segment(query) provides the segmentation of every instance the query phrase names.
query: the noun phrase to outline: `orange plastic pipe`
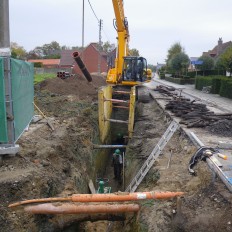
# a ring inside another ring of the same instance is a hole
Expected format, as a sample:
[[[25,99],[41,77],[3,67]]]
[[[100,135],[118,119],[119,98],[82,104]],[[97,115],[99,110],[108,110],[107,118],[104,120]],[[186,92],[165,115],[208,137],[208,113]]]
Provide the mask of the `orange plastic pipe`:
[[[34,199],[22,201],[15,203],[9,205],[9,207],[13,207],[26,204],[34,203],[51,202],[63,201],[82,202],[107,202],[128,201],[140,200],[149,199],[167,199],[179,196],[183,196],[184,192],[138,192],[134,193],[121,193],[101,194],[73,194],[72,196],[65,198],[50,198]]]
[[[83,214],[104,213],[111,213],[132,212],[138,212],[140,208],[140,206],[136,204],[125,204],[117,205],[119,204],[111,205],[107,204],[103,205],[80,205],[68,203],[61,204],[55,203],[57,204],[48,203],[44,203],[46,204],[42,204],[31,206],[26,206],[24,209],[26,212],[34,214]]]
[[[128,201],[132,201],[148,199],[167,199],[183,195],[185,193],[181,192],[138,192],[134,193],[125,193],[119,194],[115,193],[111,194],[75,194],[71,196],[73,202],[109,202]]]

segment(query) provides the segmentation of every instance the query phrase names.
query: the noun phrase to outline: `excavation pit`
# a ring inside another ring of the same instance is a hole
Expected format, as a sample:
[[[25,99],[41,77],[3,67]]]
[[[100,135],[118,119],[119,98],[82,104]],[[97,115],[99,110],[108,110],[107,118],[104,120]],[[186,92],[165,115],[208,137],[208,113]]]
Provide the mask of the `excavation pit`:
[[[4,157],[0,169],[1,174],[0,183],[0,191],[2,198],[0,224],[2,231],[78,231],[97,231],[104,230],[108,224],[104,217],[86,216],[80,217],[77,223],[77,217],[72,215],[67,217],[62,216],[56,217],[44,215],[33,216],[17,209],[7,209],[8,204],[21,200],[48,197],[67,196],[76,193],[89,193],[88,183],[91,178],[94,182],[97,177],[109,175],[113,170],[110,164],[106,165],[112,152],[108,149],[103,150],[93,149],[91,144],[101,144],[98,135],[98,120],[97,89],[88,95],[81,92],[85,85],[80,79],[74,79],[61,80],[55,83],[47,81],[41,85],[41,91],[36,93],[36,101],[41,109],[45,112],[48,117],[53,117],[52,121],[56,129],[53,133],[45,123],[32,125],[31,129],[23,135],[19,142],[21,149],[19,154],[14,157]],[[124,215],[114,218],[120,222],[113,222],[112,231],[231,231],[231,209],[230,194],[218,178],[214,179],[211,172],[205,162],[199,162],[196,167],[197,176],[191,176],[188,172],[188,163],[196,148],[184,133],[180,130],[174,134],[153,166],[137,190],[141,192],[146,191],[185,191],[180,208],[176,200],[154,201],[145,201],[140,204],[142,210],[137,214]],[[155,101],[152,100],[148,103],[141,103],[137,104],[133,138],[128,142],[126,152],[125,185],[127,186],[164,133],[170,123],[171,119]],[[78,86],[82,87],[78,94]],[[105,85],[104,80],[101,85]]]

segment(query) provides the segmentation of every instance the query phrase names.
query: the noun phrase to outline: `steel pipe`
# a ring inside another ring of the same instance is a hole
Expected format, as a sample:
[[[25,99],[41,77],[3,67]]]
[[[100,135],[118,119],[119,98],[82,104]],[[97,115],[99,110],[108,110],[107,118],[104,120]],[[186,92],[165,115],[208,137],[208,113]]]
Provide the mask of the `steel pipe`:
[[[100,145],[94,144],[93,147],[95,149],[101,149],[110,148],[108,149],[117,148],[125,148],[128,146],[124,145]]]
[[[80,69],[85,77],[88,81],[89,82],[93,81],[92,80],[92,78],[90,74],[86,68],[83,62],[80,57],[78,52],[74,52],[73,55],[73,57]]]

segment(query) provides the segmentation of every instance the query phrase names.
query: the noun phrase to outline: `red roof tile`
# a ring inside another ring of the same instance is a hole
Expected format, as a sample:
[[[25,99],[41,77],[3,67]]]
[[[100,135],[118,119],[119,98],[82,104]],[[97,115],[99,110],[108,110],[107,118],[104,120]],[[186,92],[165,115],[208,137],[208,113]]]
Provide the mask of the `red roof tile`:
[[[42,63],[44,65],[59,65],[60,63],[60,59],[37,59],[35,60],[28,60],[28,62],[35,63]]]

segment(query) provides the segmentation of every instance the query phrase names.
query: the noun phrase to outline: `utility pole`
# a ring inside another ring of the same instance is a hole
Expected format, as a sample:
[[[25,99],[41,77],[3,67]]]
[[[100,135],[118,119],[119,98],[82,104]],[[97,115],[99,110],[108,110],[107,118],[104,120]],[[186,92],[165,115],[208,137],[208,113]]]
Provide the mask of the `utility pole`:
[[[102,25],[102,21],[100,18],[99,25],[99,50],[98,48],[99,52],[98,65],[98,72],[100,75],[101,71],[101,52],[102,50],[101,45],[102,41],[101,43],[101,37]]]
[[[10,119],[15,116],[14,115],[13,109],[12,90],[11,65],[10,58],[11,54],[10,45],[10,41],[9,18],[9,0],[1,0],[0,3],[0,55],[3,59],[4,79],[4,101],[5,107],[1,108],[6,115],[6,123],[7,133],[6,144],[4,143],[0,144],[0,155],[5,154],[10,154],[15,155],[19,150],[19,145],[15,145],[15,133],[14,120]],[[1,160],[1,155],[0,158]]]
[[[1,0],[0,3],[0,56],[9,57],[10,57],[11,54],[10,49],[10,41],[9,24],[9,0]]]
[[[84,4],[84,0],[83,1],[82,16],[82,48],[84,51],[84,7],[85,9]],[[82,53],[81,57],[82,55],[82,59],[84,62],[84,54],[82,51],[81,55]]]
[[[82,48],[84,48],[84,0],[83,0],[83,4],[82,15]]]

